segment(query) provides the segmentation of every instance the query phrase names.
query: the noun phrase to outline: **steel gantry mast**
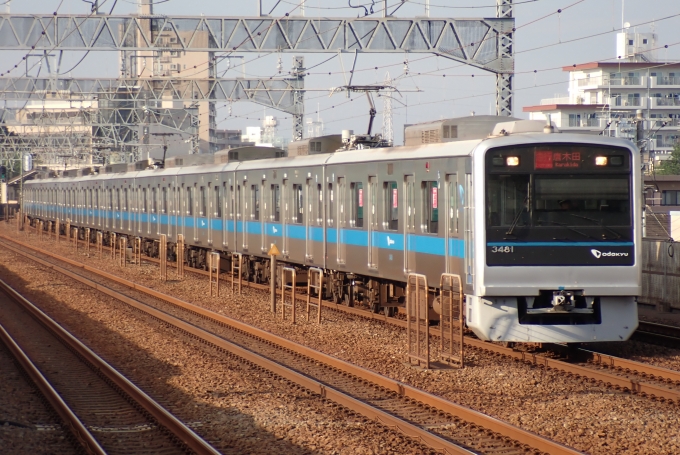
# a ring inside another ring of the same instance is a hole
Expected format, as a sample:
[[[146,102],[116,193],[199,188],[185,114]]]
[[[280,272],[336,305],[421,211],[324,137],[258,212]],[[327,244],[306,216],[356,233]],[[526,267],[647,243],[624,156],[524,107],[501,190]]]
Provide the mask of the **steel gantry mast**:
[[[497,79],[497,114],[512,115],[512,76],[514,69],[512,0],[497,0],[496,18],[464,19],[438,18],[400,18],[392,16],[359,18],[259,17],[162,16],[153,13],[153,0],[143,0],[139,14],[127,16],[96,14],[85,15],[59,14],[30,15],[0,14],[0,50],[63,51],[119,51],[123,54],[124,75],[130,77],[106,81],[77,79],[55,81],[64,89],[77,93],[101,92],[93,96],[114,104],[115,97],[109,97],[116,87],[138,86],[155,102],[186,101],[190,93],[192,99],[211,103],[209,130],[213,130],[214,102],[221,99],[230,100],[227,92],[235,90],[243,95],[240,99],[257,102],[292,114],[294,125],[294,139],[302,139],[304,108],[304,61],[300,54],[348,52],[359,53],[434,54],[494,73]],[[295,53],[294,64],[289,78],[272,82],[261,80],[248,92],[241,82],[227,83],[215,77],[216,53],[227,55],[246,52],[267,53]],[[47,82],[0,78],[0,85],[4,99],[24,99],[29,90],[40,94]],[[188,55],[193,52],[206,52],[208,64],[204,71],[188,71],[184,68],[163,68],[161,61],[171,55]]]

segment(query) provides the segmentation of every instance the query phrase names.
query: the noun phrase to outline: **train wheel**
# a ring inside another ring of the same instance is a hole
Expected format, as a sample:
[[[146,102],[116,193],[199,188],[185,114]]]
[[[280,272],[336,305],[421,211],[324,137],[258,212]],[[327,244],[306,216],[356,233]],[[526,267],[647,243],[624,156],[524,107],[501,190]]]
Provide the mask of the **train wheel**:
[[[385,307],[384,310],[386,316],[389,317],[395,317],[398,313],[398,307]]]
[[[348,294],[344,294],[343,301],[343,303],[345,306],[352,307],[354,306],[354,302],[350,299],[350,295]]]
[[[373,313],[379,313],[381,307],[379,303],[371,303],[370,308]]]

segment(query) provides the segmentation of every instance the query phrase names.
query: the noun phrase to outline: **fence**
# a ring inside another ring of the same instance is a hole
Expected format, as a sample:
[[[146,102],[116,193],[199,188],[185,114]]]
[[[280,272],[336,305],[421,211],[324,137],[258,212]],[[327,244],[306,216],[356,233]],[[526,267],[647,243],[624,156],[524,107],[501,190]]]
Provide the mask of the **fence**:
[[[673,309],[680,309],[680,245],[676,245],[675,242],[644,239],[642,245],[642,295],[638,300],[642,303],[655,305],[660,309],[666,311]]]

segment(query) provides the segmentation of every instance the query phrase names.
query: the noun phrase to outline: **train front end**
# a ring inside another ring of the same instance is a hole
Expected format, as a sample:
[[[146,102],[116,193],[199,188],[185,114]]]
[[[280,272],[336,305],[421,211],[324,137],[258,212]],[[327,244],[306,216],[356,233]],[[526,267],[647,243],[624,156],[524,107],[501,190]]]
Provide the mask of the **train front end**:
[[[467,324],[480,338],[493,341],[568,343],[627,340],[638,326],[636,298],[641,292],[641,201],[639,152],[629,141],[593,136],[570,134],[519,134],[489,139],[482,142],[473,155],[474,191],[474,256],[467,280],[472,290],[466,301]]]

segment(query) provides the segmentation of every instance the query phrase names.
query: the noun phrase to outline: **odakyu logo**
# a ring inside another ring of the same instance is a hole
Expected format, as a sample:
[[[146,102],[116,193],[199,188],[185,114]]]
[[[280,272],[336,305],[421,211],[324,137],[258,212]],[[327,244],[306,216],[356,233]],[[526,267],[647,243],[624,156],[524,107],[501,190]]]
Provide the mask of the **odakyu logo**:
[[[625,252],[602,252],[598,250],[594,249],[591,249],[591,252],[595,258],[599,259],[602,257],[627,257],[629,254]]]

